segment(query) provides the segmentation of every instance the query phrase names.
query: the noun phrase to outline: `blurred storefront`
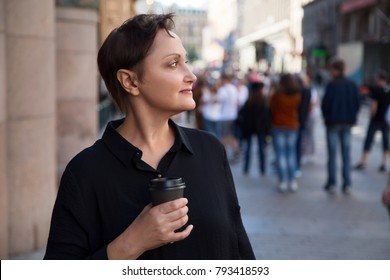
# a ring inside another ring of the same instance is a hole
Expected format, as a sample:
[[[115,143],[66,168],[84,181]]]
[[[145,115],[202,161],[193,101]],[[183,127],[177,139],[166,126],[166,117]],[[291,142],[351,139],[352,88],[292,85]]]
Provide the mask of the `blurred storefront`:
[[[264,71],[270,68],[274,71],[279,72],[299,72],[302,68],[302,61],[303,39],[301,33],[301,26],[303,13],[302,6],[311,0],[301,0],[297,1],[289,0],[267,1],[253,1],[237,1],[238,17],[239,19],[237,28],[238,32],[236,46],[239,51],[240,57],[240,68],[243,70],[250,68],[258,69]]]
[[[386,0],[316,0],[304,6],[303,30],[305,58],[307,69],[314,77],[326,67],[327,60],[332,56],[339,56],[345,60],[347,64],[347,75],[359,84],[363,84],[372,79],[376,71],[383,69],[390,71],[390,21],[390,1]],[[323,55],[318,56],[319,50],[323,50]]]

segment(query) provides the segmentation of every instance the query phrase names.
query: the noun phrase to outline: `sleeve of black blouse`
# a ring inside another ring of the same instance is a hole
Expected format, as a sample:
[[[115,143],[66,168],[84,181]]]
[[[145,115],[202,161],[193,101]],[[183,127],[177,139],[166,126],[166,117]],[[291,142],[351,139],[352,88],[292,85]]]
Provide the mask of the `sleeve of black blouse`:
[[[106,246],[100,249],[96,252],[90,252],[88,245],[88,221],[85,208],[85,203],[81,192],[70,170],[66,169],[62,177],[59,189],[53,211],[52,216],[48,241],[44,260],[54,259],[58,260],[69,259],[108,259],[107,255]]]
[[[255,258],[254,253],[242,221],[239,203],[231,170],[227,158],[226,151],[224,151],[224,167],[226,176],[228,180],[229,185],[229,189],[230,200],[232,204],[232,217],[236,230],[238,240],[238,244],[240,259],[245,260],[254,260]]]

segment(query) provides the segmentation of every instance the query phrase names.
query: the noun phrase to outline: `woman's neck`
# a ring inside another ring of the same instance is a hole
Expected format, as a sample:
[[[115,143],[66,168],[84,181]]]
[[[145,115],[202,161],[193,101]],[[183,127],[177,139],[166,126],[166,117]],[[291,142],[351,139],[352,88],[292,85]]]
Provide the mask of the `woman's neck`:
[[[169,126],[168,119],[163,120],[143,118],[136,118],[133,116],[126,116],[125,121],[117,129],[118,133],[122,135],[126,140],[143,152],[142,159],[152,167],[157,168],[158,164],[161,159],[173,145],[175,140],[174,130]]]

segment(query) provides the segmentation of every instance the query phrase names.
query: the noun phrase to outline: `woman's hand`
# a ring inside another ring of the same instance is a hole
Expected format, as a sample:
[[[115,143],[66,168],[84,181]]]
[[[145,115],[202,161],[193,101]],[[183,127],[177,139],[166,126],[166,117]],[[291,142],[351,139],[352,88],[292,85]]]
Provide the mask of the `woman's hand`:
[[[187,226],[183,231],[175,232],[187,223],[188,219],[188,209],[187,205],[188,201],[186,198],[181,198],[158,205],[154,207],[150,204],[146,206],[136,219],[129,226],[124,232],[108,245],[107,252],[109,259],[136,259],[145,251],[184,239],[189,235],[193,227],[192,225]]]

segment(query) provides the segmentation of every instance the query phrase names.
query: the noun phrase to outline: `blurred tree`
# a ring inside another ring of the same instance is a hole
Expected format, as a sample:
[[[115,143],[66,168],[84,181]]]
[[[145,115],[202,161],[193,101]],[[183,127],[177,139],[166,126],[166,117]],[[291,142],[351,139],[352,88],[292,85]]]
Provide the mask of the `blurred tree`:
[[[195,61],[199,58],[196,48],[193,46],[189,46],[187,49],[187,57],[190,63],[194,62]]]

